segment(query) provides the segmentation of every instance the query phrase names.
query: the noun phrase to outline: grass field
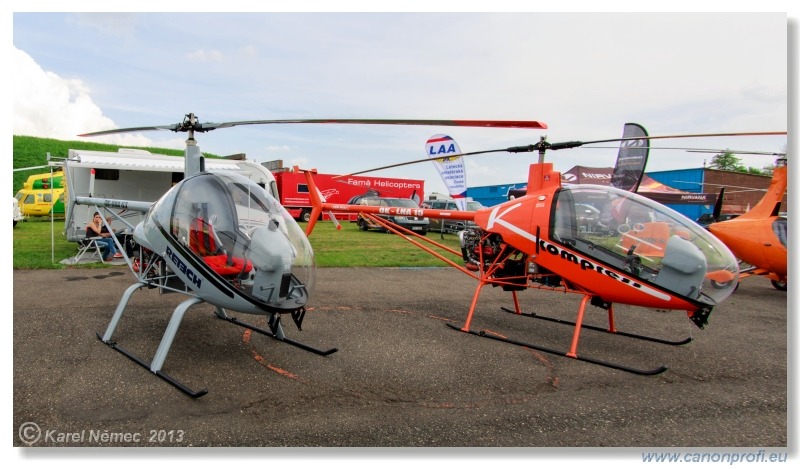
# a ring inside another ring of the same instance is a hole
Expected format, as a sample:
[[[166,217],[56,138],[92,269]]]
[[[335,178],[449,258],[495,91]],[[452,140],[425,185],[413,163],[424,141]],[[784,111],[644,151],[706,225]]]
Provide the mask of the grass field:
[[[342,222],[342,229],[337,231],[331,222],[319,222],[309,239],[314,249],[318,267],[414,267],[445,266],[446,264],[411,244],[402,237],[375,231],[360,232],[354,223]],[[77,243],[67,241],[62,232],[64,220],[57,220],[51,225],[49,217],[40,217],[21,222],[13,229],[13,269],[47,269],[108,267],[102,263],[67,266],[60,264],[61,260],[74,256],[78,248]],[[47,164],[47,155],[64,158],[70,148],[76,148],[106,151],[117,151],[118,146],[78,141],[64,141],[21,136],[13,136],[13,158],[14,168],[24,168]],[[442,241],[439,233],[429,233],[427,237],[460,252],[457,237],[449,233]],[[18,190],[29,175],[48,171],[45,169],[14,172],[13,190]],[[182,155],[184,151],[154,148],[144,148],[148,151],[170,155]],[[452,260],[460,262],[460,256],[449,255]],[[208,158],[219,156],[205,153]]]
[[[447,264],[411,244],[400,236],[374,231],[365,232],[359,231],[355,223],[341,222],[342,230],[336,230],[331,222],[318,222],[309,239],[314,250],[318,267],[419,267],[446,266]],[[47,269],[108,267],[104,263],[85,264],[78,266],[67,266],[60,264],[61,260],[75,255],[78,248],[76,243],[67,241],[61,230],[63,226],[63,220],[57,220],[51,225],[49,218],[34,218],[17,224],[13,231],[13,269]],[[457,236],[447,233],[442,241],[439,233],[429,233],[427,238],[460,252]],[[460,263],[460,256],[447,255],[451,259]],[[305,229],[305,223],[300,226]]]

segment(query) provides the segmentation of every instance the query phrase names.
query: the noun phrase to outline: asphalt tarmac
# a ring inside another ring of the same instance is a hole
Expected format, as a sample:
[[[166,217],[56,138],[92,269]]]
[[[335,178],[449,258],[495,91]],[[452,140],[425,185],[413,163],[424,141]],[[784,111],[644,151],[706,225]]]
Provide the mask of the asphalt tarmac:
[[[446,328],[448,322],[462,327],[476,282],[454,269],[318,269],[316,288],[300,332],[288,317],[283,322],[289,338],[320,348],[338,347],[338,352],[322,357],[215,318],[211,305],[196,305],[185,315],[163,370],[193,389],[208,388],[208,395],[193,400],[97,339],[95,333],[103,333],[122,294],[135,280],[124,266],[101,269],[13,271],[13,445],[30,451],[44,447],[150,446],[191,447],[412,447],[498,447],[524,449],[563,448],[717,447],[782,448],[789,446],[787,408],[787,293],[775,290],[764,278],[745,278],[736,293],[712,312],[707,328],[700,330],[680,311],[661,311],[617,305],[615,309],[618,330],[672,339],[693,338],[688,345],[671,346],[588,330],[581,333],[580,355],[641,368],[668,367],[666,372],[653,376],[642,376]],[[490,287],[484,289],[471,328],[566,351],[572,338],[572,326],[506,313],[499,308],[512,306],[510,294]],[[175,306],[186,297],[144,289],[136,292],[113,337],[119,345],[150,362]],[[580,296],[529,290],[520,295],[522,310],[574,321]],[[607,312],[591,306],[585,322],[604,327]],[[266,329],[263,317],[240,315],[240,319]]]

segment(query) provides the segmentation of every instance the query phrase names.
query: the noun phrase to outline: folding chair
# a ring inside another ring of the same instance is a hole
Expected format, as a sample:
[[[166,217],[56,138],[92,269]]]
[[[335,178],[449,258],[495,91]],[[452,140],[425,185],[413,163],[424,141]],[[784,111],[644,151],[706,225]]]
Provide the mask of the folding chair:
[[[98,242],[103,237],[89,237],[87,229],[87,234],[82,240],[78,241],[79,247],[78,252],[74,258],[74,264],[78,264],[82,257],[88,253],[92,257],[95,253],[101,262],[105,263],[102,253],[102,248]]]
[[[74,259],[74,263],[78,264],[82,257],[88,253],[89,253],[89,256],[94,256],[96,253],[101,262],[105,263],[105,262],[102,256],[102,249],[97,241],[102,238],[96,237],[98,238],[87,238],[78,242],[79,244],[79,249]]]

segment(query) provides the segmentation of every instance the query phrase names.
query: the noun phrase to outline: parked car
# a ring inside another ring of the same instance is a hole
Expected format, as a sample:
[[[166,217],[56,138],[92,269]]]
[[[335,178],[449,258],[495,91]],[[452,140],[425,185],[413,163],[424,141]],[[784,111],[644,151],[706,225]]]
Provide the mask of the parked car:
[[[20,221],[24,219],[23,215],[20,209],[18,201],[16,197],[12,197],[13,203],[12,209],[13,221],[13,226],[15,227],[18,221]]]
[[[379,215],[380,217],[409,230],[417,232],[425,235],[429,229],[430,221],[427,217],[393,215]],[[395,198],[375,197],[363,197],[358,202],[359,205],[372,206],[397,207],[416,209],[420,208],[414,200],[410,199]],[[364,231],[375,229],[386,231],[382,226],[360,215],[359,216],[357,222],[360,229]]]
[[[470,221],[440,219],[432,218],[430,225],[430,231],[441,231],[449,233],[456,233],[467,228],[476,228],[477,226],[474,222]],[[450,210],[455,211],[459,210],[455,202],[451,199],[445,200],[438,199],[434,200],[427,200],[423,202],[422,207],[427,208],[441,210]],[[467,211],[476,211],[485,207],[477,201],[467,201]]]

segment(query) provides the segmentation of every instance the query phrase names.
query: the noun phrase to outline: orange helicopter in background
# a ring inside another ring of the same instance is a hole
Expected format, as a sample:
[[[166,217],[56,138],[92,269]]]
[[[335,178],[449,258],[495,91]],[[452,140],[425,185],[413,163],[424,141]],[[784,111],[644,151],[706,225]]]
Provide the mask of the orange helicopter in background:
[[[740,278],[755,275],[767,276],[775,288],[782,291],[787,290],[787,267],[788,261],[787,244],[788,228],[787,218],[780,215],[780,208],[787,186],[787,166],[785,156],[777,160],[770,185],[762,199],[749,211],[733,219],[713,223],[708,226],[709,231],[722,241],[742,261],[750,266],[740,271]],[[714,220],[718,219],[721,208],[721,196],[714,210]]]
[[[618,335],[672,345],[686,344],[692,339],[670,340],[618,331],[615,326],[613,305],[617,303],[666,310],[683,310],[700,329],[706,325],[712,309],[735,291],[739,275],[738,261],[728,247],[708,231],[671,209],[639,194],[607,186],[587,185],[561,185],[561,174],[544,161],[545,151],[577,147],[589,142],[576,141],[550,144],[543,136],[537,144],[496,150],[465,153],[458,156],[505,151],[513,153],[539,151],[539,162],[530,165],[526,195],[476,212],[338,204],[326,203],[313,182],[316,170],[294,170],[305,172],[313,206],[312,215],[305,232],[309,236],[322,212],[343,212],[358,213],[477,280],[472,302],[463,325],[447,324],[456,330],[642,375],[659,374],[668,368],[640,369],[578,354],[578,346],[582,329],[594,329]],[[567,350],[557,350],[511,339],[489,331],[473,331],[471,325],[482,289],[490,284],[512,293],[514,309],[507,312],[574,325],[571,343]],[[576,294],[582,297],[575,322],[526,313],[520,310],[518,293],[528,289],[549,290]],[[422,217],[472,221],[478,226],[459,231],[461,253],[386,220],[386,217]],[[581,225],[578,208],[589,202],[601,212],[616,210],[614,226],[598,229]],[[607,311],[608,328],[597,328],[582,323],[589,304]],[[377,168],[370,171],[431,160],[426,159]],[[452,261],[442,252],[461,257],[463,264]],[[650,138],[679,138],[684,136],[663,136]],[[778,135],[786,132],[772,132],[759,135]],[[744,134],[714,134],[735,136]]]

